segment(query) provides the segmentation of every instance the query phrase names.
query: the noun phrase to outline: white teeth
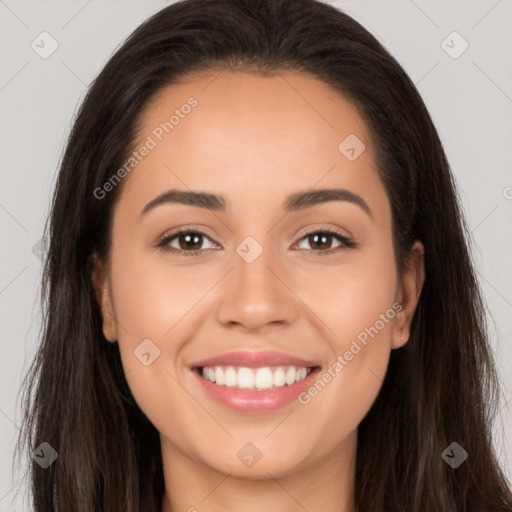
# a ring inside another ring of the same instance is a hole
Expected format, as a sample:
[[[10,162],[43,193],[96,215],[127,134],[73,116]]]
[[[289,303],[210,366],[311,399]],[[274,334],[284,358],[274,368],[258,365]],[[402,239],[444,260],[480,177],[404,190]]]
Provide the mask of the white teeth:
[[[256,373],[255,382],[255,387],[259,389],[270,389],[273,385],[273,377],[270,368],[267,367],[263,368],[259,368]]]
[[[237,373],[233,367],[228,367],[224,373],[225,377],[225,385],[231,387],[236,387],[238,382]]]
[[[287,372],[286,375],[286,384],[289,385],[293,384],[295,381],[295,379],[296,371],[294,367],[290,367]]]
[[[305,379],[312,369],[303,367],[301,368],[290,366],[252,368],[227,366],[229,367],[218,366],[202,368],[202,375],[205,379],[220,385],[242,389],[262,390],[291,385]]]
[[[285,374],[283,369],[281,368],[277,368],[277,369],[274,373],[273,378],[273,382],[275,386],[280,387],[284,386],[285,382]]]
[[[224,385],[225,383],[225,378],[224,373],[220,367],[216,367],[215,370],[215,382],[219,384],[220,385]]]
[[[245,389],[249,389],[254,387],[254,382],[255,378],[254,374],[252,370],[248,368],[240,368],[238,372],[238,387]]]

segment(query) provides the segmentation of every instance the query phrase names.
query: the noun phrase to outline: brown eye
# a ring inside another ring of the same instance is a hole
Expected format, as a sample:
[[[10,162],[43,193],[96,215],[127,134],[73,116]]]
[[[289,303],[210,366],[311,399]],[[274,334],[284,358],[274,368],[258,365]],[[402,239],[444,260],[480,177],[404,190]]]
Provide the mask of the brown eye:
[[[306,237],[310,245],[314,250],[323,249],[330,249],[332,245],[333,236],[328,234],[320,233],[314,233],[316,234],[311,234]]]
[[[209,238],[202,232],[190,230],[181,230],[166,236],[156,245],[172,252],[180,252],[189,255],[199,253],[203,248],[204,240],[209,240],[214,245]]]
[[[178,235],[177,234],[177,238],[180,249],[186,250],[190,249],[195,250],[199,249],[201,245],[201,239],[202,235],[195,233],[186,234],[182,233]]]
[[[316,231],[306,234],[301,240],[307,241],[312,251],[321,252],[335,252],[338,250],[345,248],[350,248],[355,247],[355,243],[337,231],[327,230],[322,230],[320,231]],[[339,244],[333,248],[333,239],[337,240]]]

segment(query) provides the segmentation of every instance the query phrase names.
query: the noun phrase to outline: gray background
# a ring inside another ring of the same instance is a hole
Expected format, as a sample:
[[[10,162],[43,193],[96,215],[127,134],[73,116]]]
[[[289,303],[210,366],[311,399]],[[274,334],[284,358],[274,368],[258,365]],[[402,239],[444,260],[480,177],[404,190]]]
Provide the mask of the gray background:
[[[18,393],[22,377],[35,351],[39,321],[38,297],[41,266],[36,246],[41,237],[56,172],[76,108],[87,87],[125,37],[150,15],[169,3],[155,0],[122,1],[88,0],[55,2],[0,0],[0,68],[1,148],[0,225],[2,245],[0,268],[0,303],[2,334],[0,368],[0,511],[29,510],[20,474],[11,475],[11,463],[15,437],[20,423]],[[480,282],[491,314],[492,343],[503,384],[503,395],[495,428],[495,444],[501,462],[512,480],[512,271],[510,267],[512,206],[512,58],[512,0],[449,1],[403,0],[390,1],[349,0],[328,3],[342,8],[369,29],[394,55],[416,84],[429,109],[446,149],[460,192],[462,205],[475,242],[474,256]],[[48,32],[60,46],[45,60],[31,48],[31,42],[50,49],[50,40],[40,43],[42,31]],[[453,58],[463,47],[463,40],[449,35],[456,30],[470,46],[458,58]]]

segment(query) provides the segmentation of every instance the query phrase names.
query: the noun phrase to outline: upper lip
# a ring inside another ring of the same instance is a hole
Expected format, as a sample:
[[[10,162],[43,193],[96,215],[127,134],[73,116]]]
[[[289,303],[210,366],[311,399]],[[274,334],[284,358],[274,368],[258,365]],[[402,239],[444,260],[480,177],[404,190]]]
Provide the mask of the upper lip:
[[[307,367],[314,367],[319,365],[315,362],[302,359],[283,352],[273,351],[254,352],[248,351],[238,351],[223,354],[196,362],[191,365],[192,368],[199,367],[228,366],[238,366],[251,368],[271,366],[284,366]]]

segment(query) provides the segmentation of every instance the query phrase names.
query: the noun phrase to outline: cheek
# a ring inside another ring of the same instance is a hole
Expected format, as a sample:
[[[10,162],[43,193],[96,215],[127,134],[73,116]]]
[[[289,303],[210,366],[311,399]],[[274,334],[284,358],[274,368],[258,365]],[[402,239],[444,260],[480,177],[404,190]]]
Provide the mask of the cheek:
[[[181,358],[181,349],[192,338],[197,324],[193,321],[193,315],[204,311],[201,299],[215,281],[193,271],[181,271],[178,267],[165,264],[164,258],[154,258],[128,252],[120,244],[112,256],[112,285],[114,292],[114,307],[118,323],[118,342],[124,373],[133,396],[138,405],[158,430],[164,431],[173,439],[184,435],[180,425],[191,424],[200,413],[187,393],[179,382],[183,381],[183,364]],[[169,417],[181,417],[182,422],[169,422]]]
[[[130,343],[139,343],[144,338],[150,338],[163,343],[172,338],[176,339],[176,333],[180,328],[183,320],[196,309],[201,298],[216,281],[199,265],[187,268],[169,264],[164,257],[149,256],[145,254],[129,254],[119,250],[117,254],[113,253],[112,266],[112,284],[114,291],[114,307],[119,320],[126,324],[125,340],[131,339]],[[119,334],[123,337],[123,328]]]
[[[316,314],[324,325],[324,332],[336,354],[340,354],[348,350],[352,341],[361,334],[360,339],[364,342],[366,329],[370,329],[377,323],[378,334],[372,329],[374,339],[386,340],[390,338],[392,321],[396,312],[391,309],[396,297],[397,283],[393,246],[385,234],[374,240],[372,244],[346,253],[338,263],[329,265],[316,264],[314,267],[310,264],[299,271],[294,287],[297,293]],[[390,311],[383,322],[380,317]]]
[[[398,306],[395,300],[397,288],[397,278],[392,244],[384,236],[381,242],[354,255],[351,262],[338,267],[324,268],[325,277],[314,282],[324,282],[322,295],[317,287],[317,292],[302,290],[302,297],[321,318],[323,324],[328,327],[323,330],[330,349],[325,366],[312,387],[299,400],[317,417],[329,422],[336,418],[336,423],[345,434],[357,427],[372,405],[383,382],[390,356],[392,329]]]

